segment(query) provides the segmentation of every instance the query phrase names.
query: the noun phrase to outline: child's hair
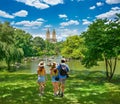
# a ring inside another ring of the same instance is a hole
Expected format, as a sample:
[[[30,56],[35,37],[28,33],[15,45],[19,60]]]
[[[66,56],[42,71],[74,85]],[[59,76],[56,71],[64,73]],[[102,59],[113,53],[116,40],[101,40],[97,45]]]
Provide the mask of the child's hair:
[[[41,72],[44,68],[45,67],[40,67],[39,65],[38,70],[39,71]]]
[[[55,74],[57,73],[57,69],[55,68],[53,69]]]
[[[56,68],[56,62],[53,62],[52,67],[52,68]]]

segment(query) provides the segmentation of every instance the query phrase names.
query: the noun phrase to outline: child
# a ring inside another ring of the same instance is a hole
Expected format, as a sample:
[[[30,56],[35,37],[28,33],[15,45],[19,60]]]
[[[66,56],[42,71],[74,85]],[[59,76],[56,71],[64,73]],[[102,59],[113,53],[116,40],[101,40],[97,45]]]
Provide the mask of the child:
[[[45,78],[46,74],[44,66],[44,62],[42,61],[41,61],[38,66],[37,72],[38,76],[38,81],[40,94],[38,95],[40,96],[44,94],[45,82]]]
[[[58,70],[56,68],[56,62],[53,62],[52,66],[50,70],[50,74],[52,81],[53,88],[54,94],[54,96],[57,96],[58,88],[58,80],[56,80],[56,78],[58,75]]]

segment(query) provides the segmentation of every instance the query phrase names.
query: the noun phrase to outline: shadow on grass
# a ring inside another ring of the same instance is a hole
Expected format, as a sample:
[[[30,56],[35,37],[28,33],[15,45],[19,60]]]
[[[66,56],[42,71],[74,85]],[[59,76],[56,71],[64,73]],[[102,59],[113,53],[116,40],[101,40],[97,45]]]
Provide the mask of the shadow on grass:
[[[120,85],[119,80],[120,82],[120,76],[117,76],[114,78],[112,83],[107,82],[107,80],[105,80],[105,76],[104,72],[96,71],[92,72],[87,70],[82,70],[84,71],[72,71],[70,72],[70,76],[66,81],[65,95],[63,98],[58,96],[56,97],[53,96],[53,92],[52,87],[50,76],[48,74],[48,79],[46,83],[45,93],[43,96],[39,96],[38,93],[38,86],[36,81],[37,79],[37,75],[33,74],[0,74],[0,83],[1,81],[0,88],[0,104],[119,104],[120,92]]]
[[[82,71],[71,71],[71,76],[69,80],[71,81],[70,85],[67,87],[70,87],[68,91],[67,89],[67,92],[73,94],[71,95],[75,96],[79,103],[80,101],[81,103],[82,104],[102,104],[100,103],[105,104],[119,104],[120,92],[120,75],[115,75],[115,76],[111,82],[108,82],[106,79],[105,73],[102,71],[93,71],[86,70]]]

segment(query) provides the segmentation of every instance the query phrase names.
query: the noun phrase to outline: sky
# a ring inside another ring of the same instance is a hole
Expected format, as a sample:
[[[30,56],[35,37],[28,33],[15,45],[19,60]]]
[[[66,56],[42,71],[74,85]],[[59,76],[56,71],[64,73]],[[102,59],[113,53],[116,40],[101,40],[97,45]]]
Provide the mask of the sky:
[[[84,31],[86,31],[88,27],[94,20],[98,19],[102,19],[106,18],[110,19],[114,18],[116,13],[120,13],[120,0],[0,0],[0,22],[3,23],[6,21],[10,22],[11,26],[15,27],[13,28],[18,28],[24,30],[29,33],[34,37],[39,36],[43,38],[44,40],[46,37],[46,30],[49,28],[51,35],[54,28],[56,31],[56,36],[58,41],[65,40],[66,38],[67,37],[73,35],[79,35]]]

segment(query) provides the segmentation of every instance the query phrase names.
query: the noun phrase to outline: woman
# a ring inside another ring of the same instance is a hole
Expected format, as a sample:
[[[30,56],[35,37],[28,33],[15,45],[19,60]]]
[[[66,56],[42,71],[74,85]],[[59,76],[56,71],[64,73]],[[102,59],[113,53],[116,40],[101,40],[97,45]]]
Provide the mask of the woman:
[[[38,76],[38,80],[40,95],[39,93],[40,96],[44,94],[45,82],[45,78],[46,74],[44,66],[44,62],[42,61],[41,61],[38,66],[37,72]]]
[[[58,88],[58,80],[56,80],[56,78],[58,75],[58,70],[56,68],[56,62],[53,62],[52,66],[50,70],[50,74],[52,81],[53,88],[54,94],[54,96],[57,96],[58,90],[59,86]]]

